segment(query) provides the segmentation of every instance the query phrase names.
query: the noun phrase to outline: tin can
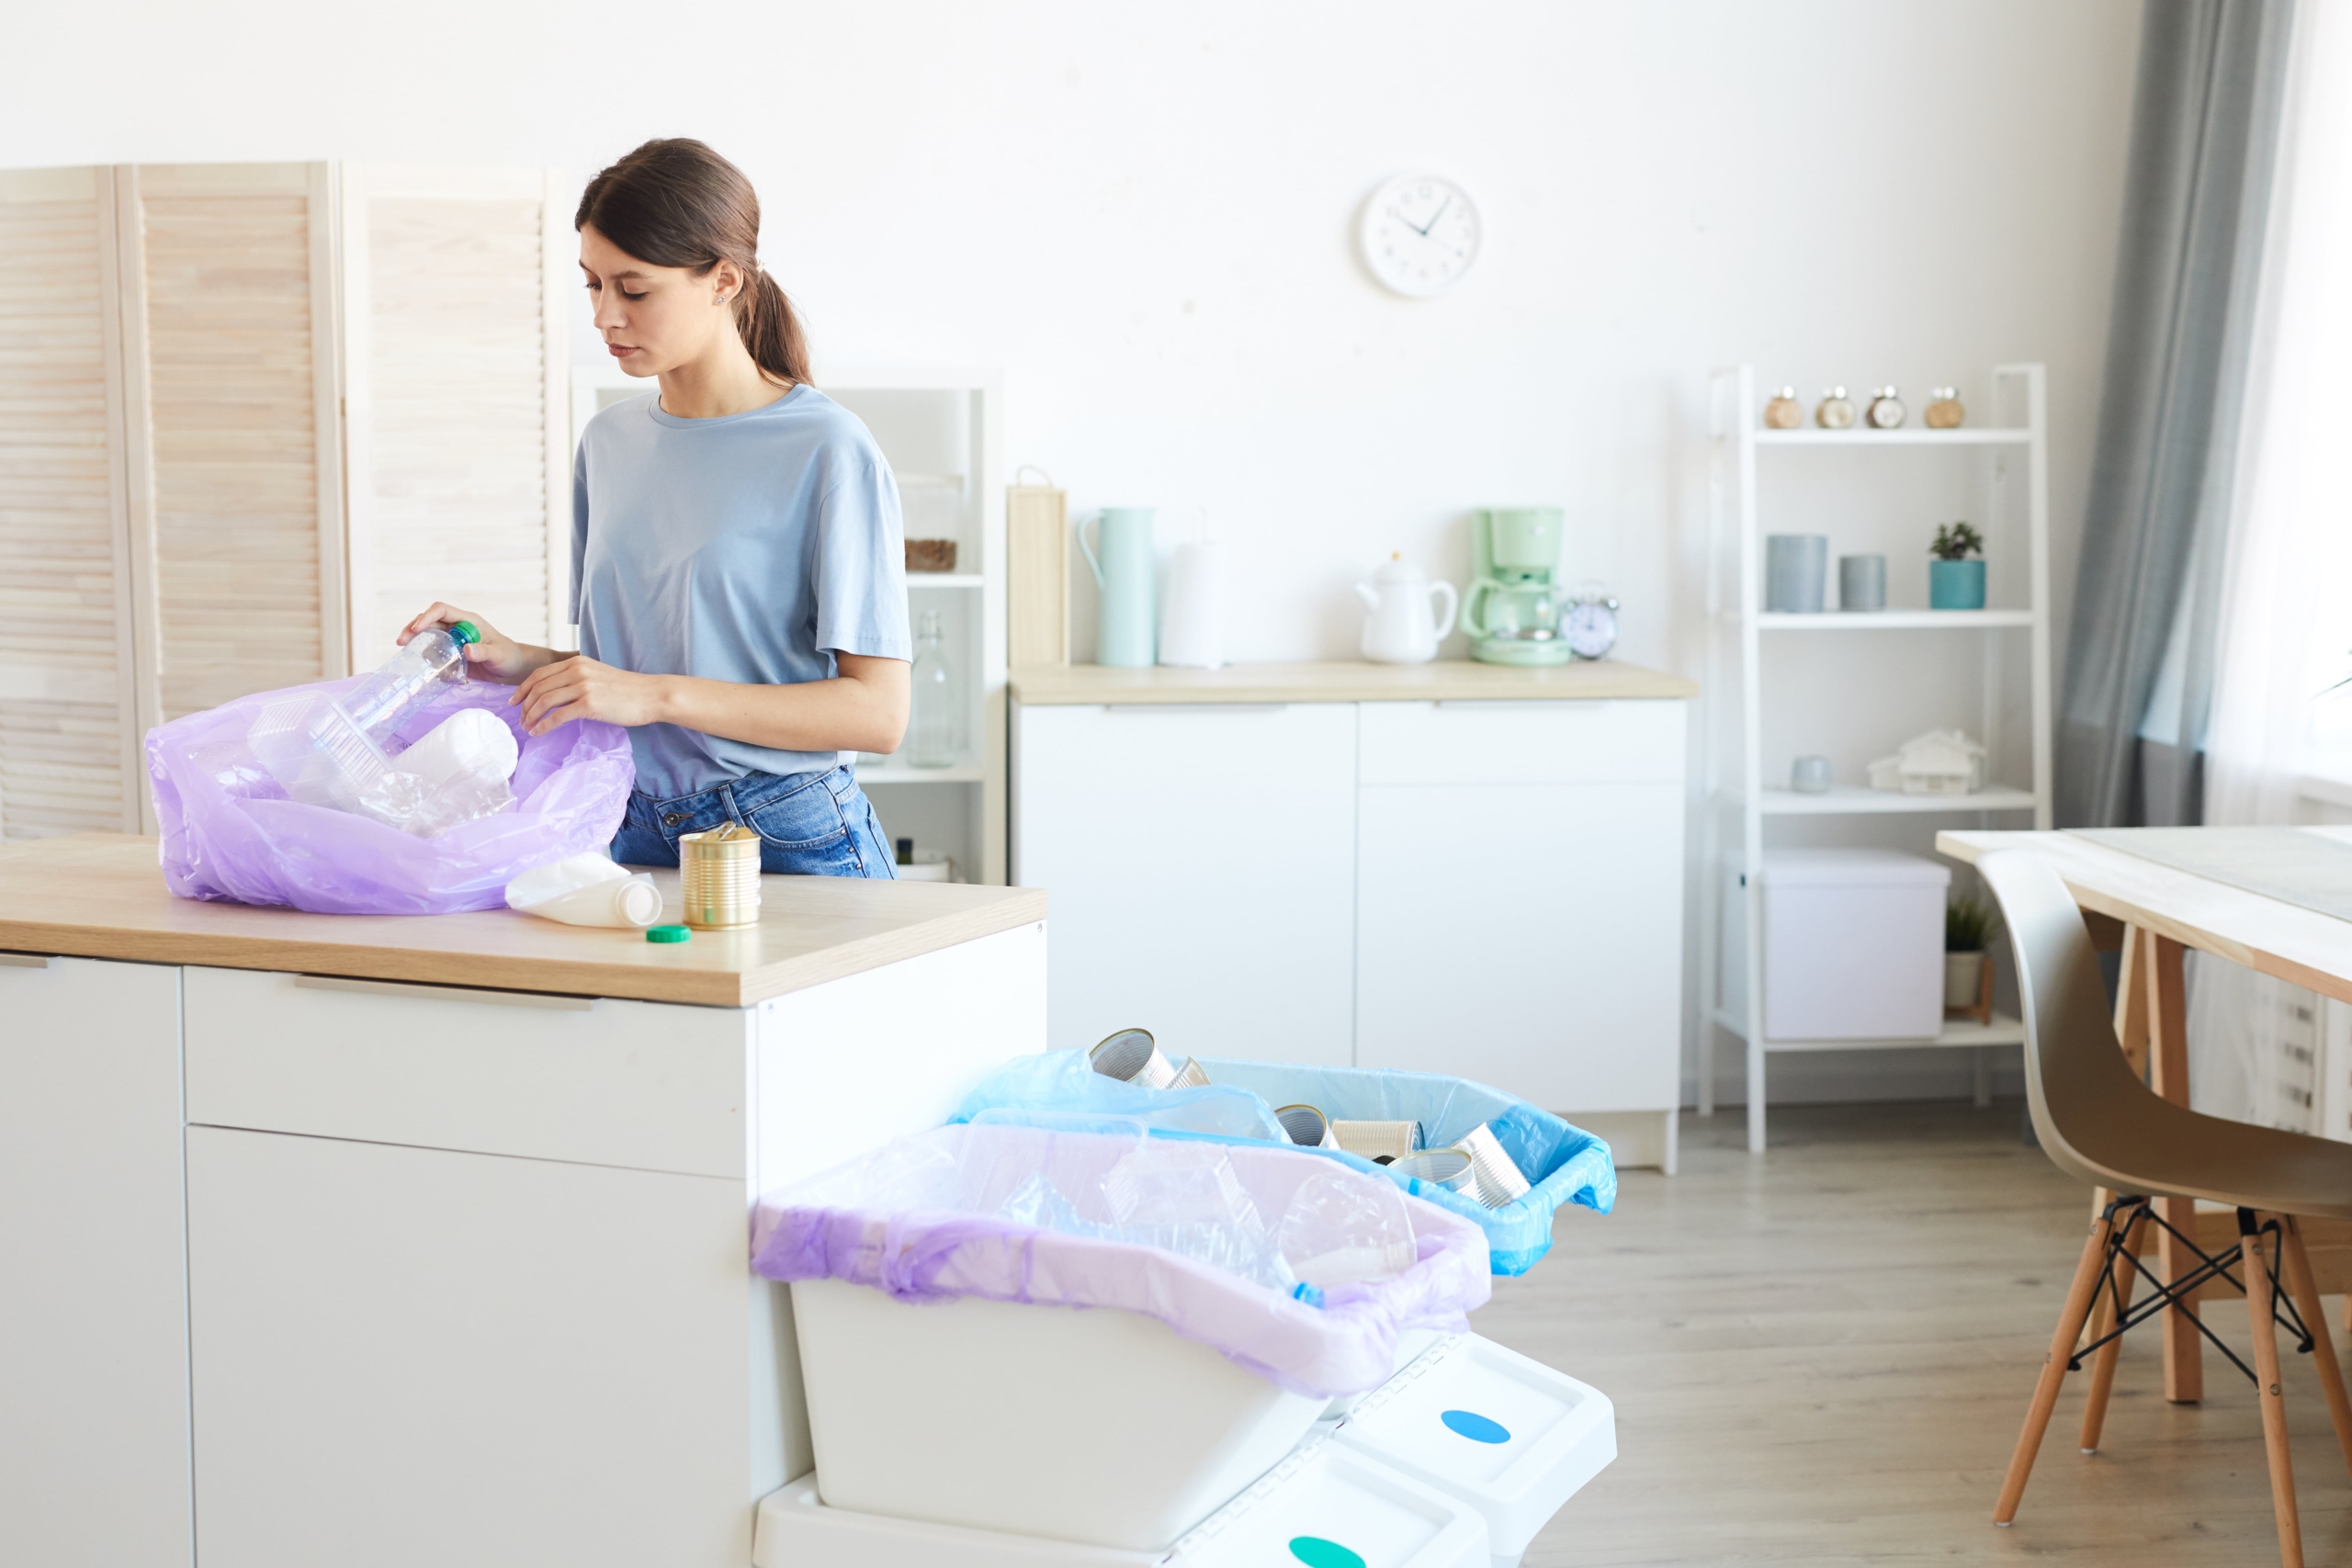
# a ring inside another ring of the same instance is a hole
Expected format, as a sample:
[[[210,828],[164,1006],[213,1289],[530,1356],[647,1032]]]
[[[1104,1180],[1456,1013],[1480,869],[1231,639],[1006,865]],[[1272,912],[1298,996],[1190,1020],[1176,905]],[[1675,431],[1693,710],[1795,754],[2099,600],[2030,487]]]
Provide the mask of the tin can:
[[[1476,1180],[1476,1192],[1480,1203],[1488,1208],[1498,1208],[1529,1192],[1531,1185],[1494,1134],[1490,1123],[1476,1127],[1454,1146],[1470,1159]]]
[[[1333,1147],[1331,1125],[1322,1111],[1315,1106],[1300,1103],[1278,1108],[1274,1115],[1293,1145],[1309,1147]]]
[[[1188,1089],[1206,1086],[1210,1081],[1196,1059],[1191,1059],[1180,1070],[1158,1047],[1150,1032],[1138,1027],[1118,1031],[1102,1041],[1089,1052],[1090,1066],[1098,1074],[1151,1089]]]
[[[1397,1158],[1387,1168],[1393,1172],[1404,1174],[1423,1182],[1458,1192],[1469,1192],[1474,1187],[1476,1175],[1470,1157],[1458,1148],[1415,1152]]]
[[[1339,1148],[1385,1165],[1424,1148],[1423,1126],[1418,1120],[1405,1121],[1342,1120],[1329,1122],[1332,1143]]]
[[[723,929],[756,925],[760,918],[761,835],[742,824],[730,823],[707,832],[682,835],[678,841],[684,924],[702,929]]]

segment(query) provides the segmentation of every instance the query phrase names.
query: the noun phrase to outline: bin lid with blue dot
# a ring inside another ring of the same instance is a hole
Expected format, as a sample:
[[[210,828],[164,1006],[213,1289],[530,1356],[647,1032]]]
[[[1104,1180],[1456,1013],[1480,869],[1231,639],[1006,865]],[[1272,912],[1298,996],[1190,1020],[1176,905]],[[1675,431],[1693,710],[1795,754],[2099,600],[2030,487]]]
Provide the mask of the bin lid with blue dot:
[[[1487,1525],[1493,1553],[1500,1559],[1516,1556],[1569,1498],[1615,1457],[1613,1406],[1598,1390],[1472,1333],[1444,1339],[1356,1405],[1334,1438],[1478,1509]]]

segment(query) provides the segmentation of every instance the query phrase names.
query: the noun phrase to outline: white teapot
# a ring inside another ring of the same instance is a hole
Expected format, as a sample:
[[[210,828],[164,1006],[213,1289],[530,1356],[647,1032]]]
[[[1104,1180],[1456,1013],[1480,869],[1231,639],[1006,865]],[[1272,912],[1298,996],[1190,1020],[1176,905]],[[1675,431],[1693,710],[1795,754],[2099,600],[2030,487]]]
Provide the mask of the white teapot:
[[[1402,561],[1400,551],[1379,568],[1372,583],[1359,582],[1353,588],[1368,608],[1362,636],[1362,654],[1367,660],[1388,663],[1426,662],[1435,658],[1439,642],[1453,629],[1459,600],[1453,585],[1444,581],[1430,581],[1418,568]],[[1441,618],[1433,615],[1431,594],[1442,594],[1445,603]]]

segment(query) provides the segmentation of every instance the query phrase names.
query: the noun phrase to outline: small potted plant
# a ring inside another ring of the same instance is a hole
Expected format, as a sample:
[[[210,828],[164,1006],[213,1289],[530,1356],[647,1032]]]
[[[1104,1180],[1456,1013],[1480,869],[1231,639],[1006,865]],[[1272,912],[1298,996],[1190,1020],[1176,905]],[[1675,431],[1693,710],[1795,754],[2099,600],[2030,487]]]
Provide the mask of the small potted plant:
[[[1947,1015],[1967,1015],[1982,1024],[1991,1022],[1993,971],[1987,944],[1997,921],[1992,907],[1973,896],[1963,895],[1948,902],[1945,939],[1944,1007]]]
[[[1982,610],[1985,604],[1985,563],[1982,558],[1984,540],[1979,532],[1964,520],[1939,525],[1930,549],[1929,605],[1934,610]]]

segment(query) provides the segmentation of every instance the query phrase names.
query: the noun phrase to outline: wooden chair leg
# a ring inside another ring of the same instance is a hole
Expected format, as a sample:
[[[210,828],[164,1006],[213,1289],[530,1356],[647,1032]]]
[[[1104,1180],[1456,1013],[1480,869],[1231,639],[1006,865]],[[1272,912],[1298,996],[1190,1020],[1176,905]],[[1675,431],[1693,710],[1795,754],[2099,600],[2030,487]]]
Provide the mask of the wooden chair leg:
[[[2297,1221],[2291,1216],[2282,1216],[2284,1268],[2288,1291],[2313,1339],[2312,1358],[2347,1469],[2352,1471],[2352,1393],[2347,1393],[2313,1274]]]
[[[2077,1340],[2089,1313],[2093,1295],[2106,1267],[2105,1249],[2113,1226],[2104,1215],[2094,1221],[2037,1382],[2023,1427],[1997,1501],[1994,1523],[2006,1527],[2013,1521]]]
[[[2140,976],[2144,982],[2144,1006],[2151,1062],[2151,1087],[2158,1095],[2180,1106],[2189,1105],[2183,947],[2179,942],[2145,931],[2141,931]],[[2165,1399],[2174,1403],[2199,1403],[2202,1394],[2202,1337],[2192,1319],[2199,1314],[2198,1303],[2189,1299],[2162,1314]],[[2180,1279],[2192,1266],[2193,1253],[2166,1231],[2158,1235],[2159,1271],[2166,1280]],[[2158,1199],[2157,1211],[2164,1220],[2185,1237],[2196,1235],[2196,1205],[2190,1198]]]
[[[2244,1267],[2257,1388],[2282,1568],[2304,1568],[2283,1402],[2280,1361],[2274,1322],[2274,1288],[2267,1254],[2255,1230],[2254,1213],[2239,1210]]]
[[[2099,1284],[2087,1334],[2093,1341],[2112,1331],[2117,1319],[2116,1302],[2119,1296],[2128,1305],[2138,1279],[2130,1258],[2137,1257],[2145,1234],[2145,1209],[2133,1209],[2127,1217],[2121,1244],[2122,1255],[2118,1257],[2110,1275]],[[2098,1448],[2104,1419],[2114,1380],[2120,1344],[2120,1337],[2094,1351],[2088,1396],[2082,1428],[2080,1449],[2084,1454],[2095,1453]]]

